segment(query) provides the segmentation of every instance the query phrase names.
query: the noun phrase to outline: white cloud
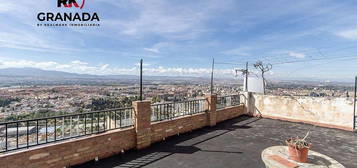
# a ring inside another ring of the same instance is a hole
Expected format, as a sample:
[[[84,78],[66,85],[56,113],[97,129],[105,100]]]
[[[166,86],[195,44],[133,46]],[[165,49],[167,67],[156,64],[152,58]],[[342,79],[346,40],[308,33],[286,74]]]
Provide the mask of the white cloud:
[[[0,68],[20,68],[27,67],[38,68],[46,70],[52,70],[68,72],[84,74],[107,75],[118,75],[122,74],[131,75],[137,75],[139,72],[139,68],[136,63],[132,68],[124,68],[112,67],[108,64],[96,65],[89,65],[89,63],[77,60],[66,63],[60,63],[52,61],[40,61],[40,62],[25,60],[1,60]],[[150,67],[150,64],[145,64],[143,70],[146,75],[154,75],[177,76],[210,76],[211,68],[193,68],[171,67],[166,67],[160,66],[154,67]],[[228,77],[234,77],[234,73],[235,73],[233,69],[216,69],[215,72],[216,75]]]
[[[161,49],[166,48],[174,47],[175,45],[174,43],[166,42],[161,42],[154,44],[152,47],[148,48],[144,48],[144,50],[155,53],[157,54],[161,52]]]
[[[152,64],[147,63],[143,63],[143,67],[147,67],[151,65]],[[138,63],[134,64],[134,65],[139,67],[140,65],[140,63]]]
[[[72,61],[71,64],[82,65],[86,65],[89,63],[80,61],[78,60],[74,60],[76,61]]]
[[[58,63],[52,61],[44,62],[39,62],[24,60],[3,60],[1,65],[0,66],[2,68],[8,68],[15,67],[13,68],[27,67],[40,68],[45,69],[53,67],[58,65]]]
[[[159,49],[157,48],[144,48],[144,50],[149,51],[155,53],[160,53]]]
[[[297,58],[304,58],[307,56],[305,54],[291,51],[289,51],[288,54],[289,56]]]
[[[249,51],[253,49],[250,47],[240,47],[238,48],[232,49],[225,51],[222,52],[223,54],[237,56],[248,56],[250,55]]]
[[[100,69],[103,70],[107,69],[109,66],[109,64],[105,64],[101,66]]]
[[[357,40],[357,29],[350,29],[352,30],[347,30],[341,31],[337,33],[336,34],[341,37],[344,38],[351,40]]]

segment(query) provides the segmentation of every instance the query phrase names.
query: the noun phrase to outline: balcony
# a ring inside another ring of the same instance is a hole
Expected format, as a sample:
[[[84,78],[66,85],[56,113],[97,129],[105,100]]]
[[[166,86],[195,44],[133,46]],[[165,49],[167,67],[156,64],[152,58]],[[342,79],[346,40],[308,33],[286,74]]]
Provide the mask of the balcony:
[[[120,129],[133,126],[132,113],[133,108],[117,108],[119,109],[114,109],[98,111],[94,111],[85,113],[52,117],[27,120],[23,120],[10,122],[0,123],[0,147],[0,153],[8,152],[16,150],[24,149],[65,140],[72,139],[84,136],[88,136],[116,129]]]
[[[7,168],[14,167],[20,167],[25,164],[34,167],[146,167],[264,167],[261,157],[261,152],[267,147],[277,145],[284,145],[284,140],[293,136],[303,136],[308,130],[312,130],[309,140],[313,143],[312,149],[332,157],[347,167],[357,167],[357,162],[353,159],[357,154],[357,148],[356,133],[352,132],[353,126],[352,104],[348,100],[332,99],[320,99],[305,97],[282,97],[246,94],[224,96],[208,95],[203,98],[194,99],[181,102],[151,104],[151,101],[140,101],[134,102],[132,107],[120,109],[112,109],[79,114],[4,123],[0,123],[0,136],[1,144],[0,164]],[[325,165],[329,162],[321,160]],[[292,122],[303,122],[308,124],[296,123]]]

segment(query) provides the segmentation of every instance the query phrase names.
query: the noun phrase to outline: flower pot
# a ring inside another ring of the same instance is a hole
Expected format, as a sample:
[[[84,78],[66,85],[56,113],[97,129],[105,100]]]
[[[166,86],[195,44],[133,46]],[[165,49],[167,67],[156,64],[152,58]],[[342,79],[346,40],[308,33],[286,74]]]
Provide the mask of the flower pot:
[[[311,147],[311,144],[305,144],[304,147],[298,147],[294,144],[290,142],[294,139],[287,139],[286,142],[288,146],[288,153],[289,159],[299,162],[304,163],[308,162],[307,161],[309,148]]]

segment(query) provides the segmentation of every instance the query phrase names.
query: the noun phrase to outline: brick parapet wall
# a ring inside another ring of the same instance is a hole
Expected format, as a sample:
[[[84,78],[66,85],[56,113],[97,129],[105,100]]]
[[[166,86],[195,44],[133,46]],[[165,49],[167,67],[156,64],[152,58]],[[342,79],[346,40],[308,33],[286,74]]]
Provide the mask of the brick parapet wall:
[[[171,120],[152,123],[148,119],[148,113],[151,113],[150,103],[146,103],[142,104],[133,104],[135,116],[137,116],[135,122],[135,127],[131,128],[114,130],[99,134],[79,138],[61,142],[38,146],[27,150],[14,152],[2,155],[0,155],[0,168],[7,168],[61,168],[79,164],[93,160],[97,157],[99,159],[111,156],[121,152],[123,150],[127,150],[136,148],[139,149],[149,146],[153,142],[157,142],[174,135],[191,131],[207,126],[211,126],[210,119],[212,116],[208,113],[201,113],[182,117]],[[219,122],[236,117],[244,113],[244,105],[233,107],[218,110],[215,114],[216,122]],[[139,117],[136,115],[142,115],[145,117]],[[144,110],[144,114],[140,113]]]
[[[237,117],[244,114],[245,112],[245,106],[243,105],[239,105],[241,106],[229,107],[222,109],[216,111],[217,115],[216,114],[217,122],[220,122]]]
[[[155,142],[160,141],[168,137],[182,133],[188,132],[194,130],[204,127],[208,125],[207,120],[207,114],[203,113],[199,113],[201,114],[195,114],[191,116],[187,116],[178,118],[173,120],[157,122],[152,124],[151,127],[152,132],[151,135],[151,139]]]
[[[136,146],[135,141],[135,131],[133,127],[121,130],[114,130],[99,134],[61,142],[49,144],[22,151],[18,151],[6,154],[0,156],[0,167],[3,168],[61,168],[79,164],[92,160],[96,158],[100,159],[119,153],[124,150],[128,150],[133,148]]]

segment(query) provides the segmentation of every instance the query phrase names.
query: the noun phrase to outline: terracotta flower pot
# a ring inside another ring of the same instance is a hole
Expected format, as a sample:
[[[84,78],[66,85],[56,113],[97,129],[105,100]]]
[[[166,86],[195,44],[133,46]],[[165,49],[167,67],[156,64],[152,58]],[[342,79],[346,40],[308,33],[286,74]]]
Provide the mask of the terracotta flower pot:
[[[299,162],[304,163],[308,162],[307,161],[309,148],[311,147],[311,144],[306,144],[305,147],[300,148],[295,145],[292,143],[290,142],[294,139],[287,139],[286,142],[288,146],[288,153],[289,159]]]

